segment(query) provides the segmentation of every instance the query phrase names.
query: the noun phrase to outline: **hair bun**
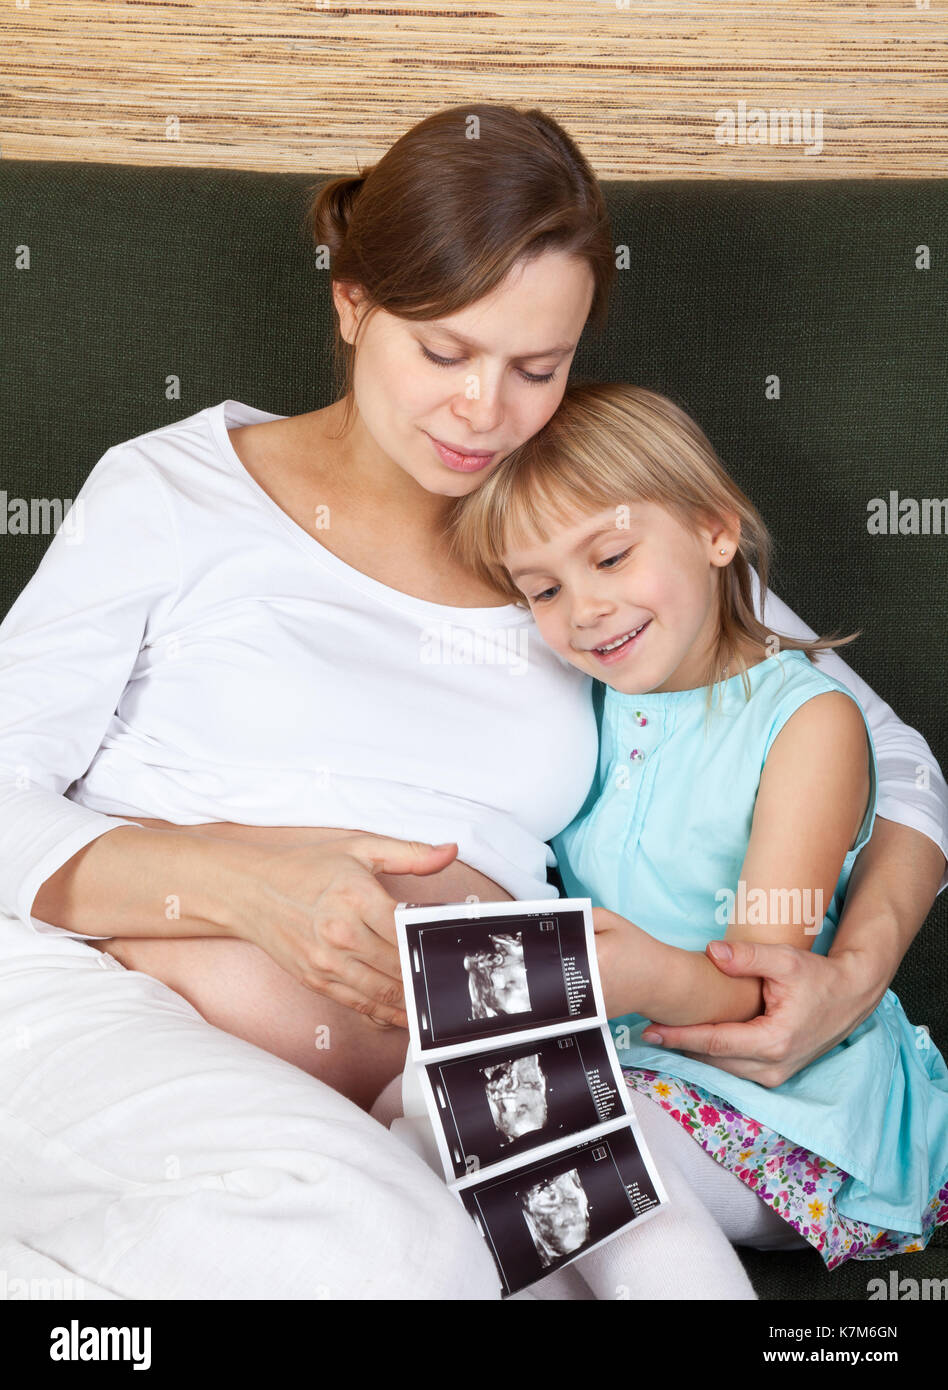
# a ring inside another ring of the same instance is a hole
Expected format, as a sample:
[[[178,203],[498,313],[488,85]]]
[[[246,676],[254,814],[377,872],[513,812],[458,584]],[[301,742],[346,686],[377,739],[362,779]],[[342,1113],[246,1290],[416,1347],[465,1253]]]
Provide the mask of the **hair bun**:
[[[307,219],[315,245],[327,245],[333,256],[345,241],[355,202],[362,189],[369,171],[361,175],[337,177],[328,181],[313,191],[308,211]]]

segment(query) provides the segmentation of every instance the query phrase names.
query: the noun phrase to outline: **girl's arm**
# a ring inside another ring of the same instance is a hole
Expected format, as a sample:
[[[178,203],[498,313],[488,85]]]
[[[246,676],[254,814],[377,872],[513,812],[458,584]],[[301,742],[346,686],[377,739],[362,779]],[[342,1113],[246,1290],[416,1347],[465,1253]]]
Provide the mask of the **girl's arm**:
[[[877,812],[873,836],[856,859],[836,936],[826,957],[766,946],[738,945],[733,960],[720,963],[731,978],[764,976],[767,1013],[748,1023],[726,1022],[659,1028],[661,1042],[766,1086],[777,1086],[850,1034],[879,1003],[938,894],[948,886],[948,787],[930,748],[918,732],[905,725],[879,696],[834,652],[820,652],[816,664],[855,694],[870,724],[876,754],[878,778]],[[759,577],[750,569],[757,613],[770,628],[795,637],[814,638],[814,632],[768,589],[762,613]]]
[[[748,847],[737,885],[720,885],[735,893],[724,940],[762,942],[812,950],[833,896],[845,858],[865,818],[870,794],[869,753],[864,720],[852,700],[840,692],[827,692],[811,698],[789,718],[773,742],[761,775]],[[757,978],[732,978],[722,974],[708,955],[667,945],[617,915],[595,909],[597,950],[609,1017],[635,1012],[670,1026],[754,1019],[767,1003],[767,982]],[[708,902],[709,915],[715,911],[716,900]]]

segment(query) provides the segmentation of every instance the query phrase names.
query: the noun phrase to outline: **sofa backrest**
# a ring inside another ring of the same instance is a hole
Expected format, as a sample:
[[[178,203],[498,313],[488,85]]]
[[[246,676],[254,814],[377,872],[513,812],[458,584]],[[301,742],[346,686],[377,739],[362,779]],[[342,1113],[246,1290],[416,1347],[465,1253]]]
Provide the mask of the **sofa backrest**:
[[[937,234],[948,222],[948,179],[841,181],[629,181],[604,183],[620,264],[607,330],[582,342],[570,378],[631,381],[669,394],[700,422],[728,469],[760,509],[776,541],[771,588],[819,633],[864,631],[842,655],[905,720],[922,732],[943,767],[948,767],[948,728],[943,697],[948,599],[948,534],[908,532],[913,507],[946,492],[948,318]],[[8,249],[0,284],[3,366],[0,376],[0,488],[11,498],[71,499],[106,448],[229,397],[284,415],[312,410],[332,401],[330,280],[301,229],[306,190],[326,175],[5,160],[0,163],[0,241]],[[942,894],[893,983],[909,1014],[948,1052],[948,894]],[[36,569],[50,535],[0,535],[0,614]],[[871,534],[872,499],[883,499],[898,529]]]

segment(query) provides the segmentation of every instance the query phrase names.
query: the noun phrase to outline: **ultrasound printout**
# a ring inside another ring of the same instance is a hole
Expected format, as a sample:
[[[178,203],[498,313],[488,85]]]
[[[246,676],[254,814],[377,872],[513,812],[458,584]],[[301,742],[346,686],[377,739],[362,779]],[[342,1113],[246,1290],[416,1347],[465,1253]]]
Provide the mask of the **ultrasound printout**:
[[[532,1283],[625,1228],[641,1214],[657,1209],[660,1202],[657,1187],[628,1124],[607,1134],[581,1143],[546,1160],[529,1163],[506,1175],[475,1181],[459,1189],[459,1196],[489,1244],[503,1281],[503,1292],[509,1294]]]
[[[395,917],[411,1038],[402,1094],[414,1093],[420,1121],[433,1136],[447,1184],[471,1215],[492,1253],[505,1298],[660,1210],[668,1199],[638,1125],[609,1029],[599,976],[589,898],[540,901],[398,906]]]
[[[446,1155],[455,1177],[465,1176],[509,1156],[624,1116],[621,1079],[615,1078],[609,1044],[598,1027],[584,1031],[528,1043],[509,1043],[488,1053],[479,1053],[427,1064],[425,1071],[445,1138]]]
[[[437,921],[416,921],[406,925],[410,983],[414,995],[417,1044],[426,1052],[556,1024],[568,1025],[596,1019],[602,1006],[593,986],[585,921],[582,909],[526,912],[523,904],[513,903],[502,921],[486,915],[487,904],[476,904],[480,916],[461,915]]]

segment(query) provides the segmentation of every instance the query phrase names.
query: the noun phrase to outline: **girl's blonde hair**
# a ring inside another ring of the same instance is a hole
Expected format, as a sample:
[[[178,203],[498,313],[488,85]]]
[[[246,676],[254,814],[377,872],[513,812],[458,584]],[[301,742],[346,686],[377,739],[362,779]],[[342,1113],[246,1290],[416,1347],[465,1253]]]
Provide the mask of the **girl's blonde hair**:
[[[850,643],[860,632],[806,641],[775,633],[757,619],[752,598],[751,562],[755,563],[762,593],[766,593],[772,540],[758,511],[725,470],[701,428],[668,397],[642,387],[622,384],[592,384],[568,387],[559,408],[543,428],[503,460],[479,488],[456,503],[449,515],[448,535],[453,555],[513,603],[530,606],[503,566],[503,553],[517,541],[548,540],[547,519],[616,507],[617,529],[622,529],[622,507],[640,500],[666,507],[689,532],[737,516],[741,525],[737,552],[718,574],[719,636],[705,676],[710,710],[713,689],[730,657],[747,641],[759,645],[777,638],[778,649],[804,651],[811,663],[816,652]],[[739,657],[742,680],[748,699],[751,692],[746,663]]]

